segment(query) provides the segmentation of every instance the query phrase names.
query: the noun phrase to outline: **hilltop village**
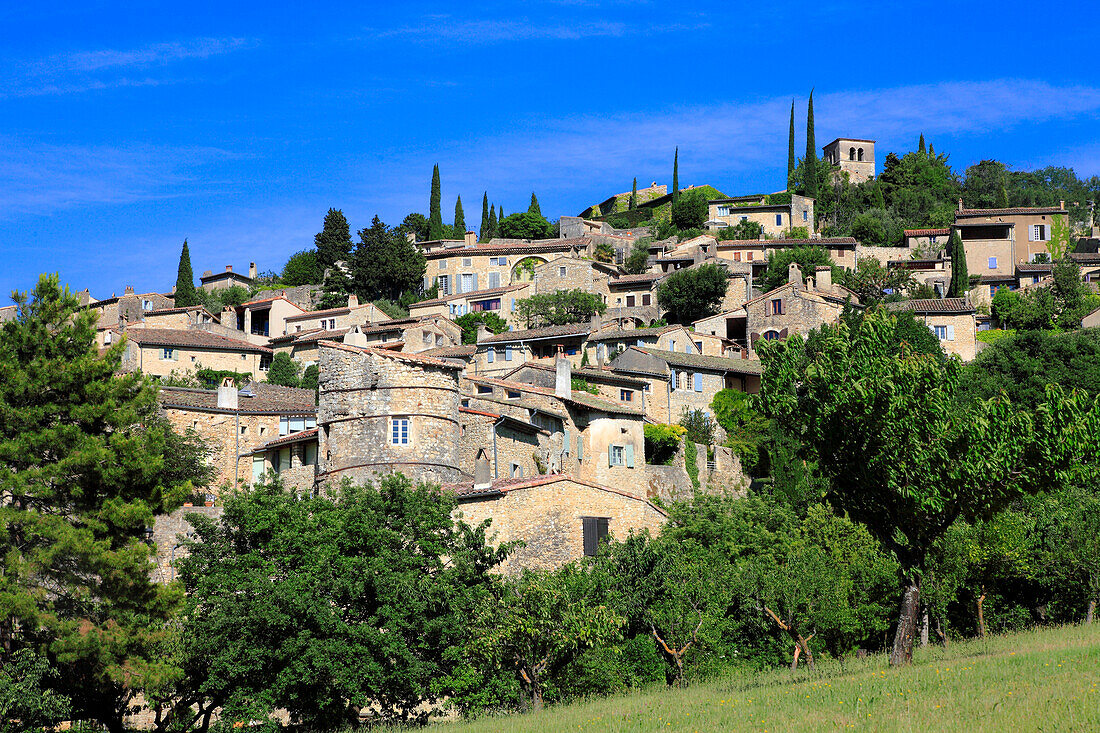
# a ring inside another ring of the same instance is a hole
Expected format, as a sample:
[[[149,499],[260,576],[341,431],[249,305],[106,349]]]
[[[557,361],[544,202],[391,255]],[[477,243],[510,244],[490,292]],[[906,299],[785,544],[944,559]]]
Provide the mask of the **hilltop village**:
[[[433,180],[431,217],[412,215],[391,231],[377,221],[359,236],[411,268],[414,287],[391,286],[394,298],[368,301],[357,296],[351,239],[342,212],[330,210],[315,249],[293,256],[282,274],[259,275],[254,262],[245,270],[204,271],[195,289],[186,243],[181,260],[181,280],[171,292],[125,293],[100,300],[81,292],[84,307],[97,313],[97,343],[104,350],[124,341],[122,367],[159,379],[159,407],[178,432],[192,431],[209,446],[215,480],[181,510],[156,522],[160,574],[170,579],[177,535],[188,530],[182,516],[195,511],[218,515],[223,493],[274,476],[308,494],[346,478],[358,482],[396,472],[452,490],[467,520],[490,519],[497,542],[524,541],[506,567],[552,567],[594,553],[602,536],[661,527],[668,503],[704,492],[743,492],[754,479],[714,412],[726,394],[752,395],[761,389],[761,343],[787,339],[881,306],[927,329],[944,354],[969,362],[984,345],[982,333],[1010,325],[998,292],[1015,295],[1052,288],[1057,262],[1070,262],[1090,293],[1100,282],[1100,261],[1090,203],[1085,221],[1073,220],[1064,200],[1051,205],[975,207],[958,198],[945,225],[902,229],[889,241],[830,235],[840,207],[834,188],[875,185],[877,172],[874,140],[840,138],[823,147],[817,178],[832,198],[830,214],[824,216],[804,173],[805,159],[790,169],[788,191],[728,197],[708,186],[679,188],[677,152],[672,185],[636,187],[550,225],[533,195],[529,211],[507,217],[485,199],[481,232],[467,230],[459,199],[453,227],[441,223],[438,167]],[[1100,310],[1079,316],[1086,326],[1100,322]],[[943,163],[922,141],[918,156]]]

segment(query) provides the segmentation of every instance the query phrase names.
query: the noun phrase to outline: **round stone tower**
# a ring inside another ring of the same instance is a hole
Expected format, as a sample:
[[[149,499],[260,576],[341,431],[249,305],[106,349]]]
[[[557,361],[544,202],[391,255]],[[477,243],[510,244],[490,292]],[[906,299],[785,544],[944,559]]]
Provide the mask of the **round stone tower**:
[[[318,455],[318,483],[338,482],[347,476],[356,482],[372,481],[385,474],[402,473],[415,482],[450,483],[461,479],[458,444],[460,430],[458,378],[462,367],[440,359],[404,354],[388,350],[322,341],[319,346]]]

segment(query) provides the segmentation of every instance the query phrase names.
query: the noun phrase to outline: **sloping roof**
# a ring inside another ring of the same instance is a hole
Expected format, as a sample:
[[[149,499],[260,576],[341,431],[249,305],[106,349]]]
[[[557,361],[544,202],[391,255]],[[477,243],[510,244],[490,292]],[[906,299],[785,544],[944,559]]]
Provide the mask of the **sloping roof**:
[[[1065,209],[1058,207],[1049,206],[1047,207],[1014,207],[994,209],[963,209],[955,212],[956,218],[988,216],[1024,214],[1063,214],[1067,213]]]
[[[717,318],[724,318],[737,317],[744,318],[748,315],[743,307],[729,310],[705,317],[692,322],[692,325],[705,321]],[[711,334],[703,334],[707,336]]]
[[[875,143],[875,140],[842,137],[838,137],[823,147],[823,149],[827,148],[841,141],[850,142]],[[870,161],[846,161],[849,162],[872,162]]]
[[[527,282],[494,288],[480,290],[461,293],[457,293],[429,300],[422,301],[409,305],[410,309],[426,306],[436,305],[445,303],[459,299],[475,299],[485,298],[528,287],[531,283]]]
[[[1040,273],[1048,273],[1053,272],[1054,264],[1052,263],[1017,263],[1015,267],[1017,272]]]
[[[250,308],[249,307],[273,303],[274,301],[281,300],[293,306],[302,313],[306,312],[302,307],[287,298],[283,295],[278,295],[259,299],[252,300],[242,303],[240,307]]]
[[[305,442],[317,439],[318,428],[311,428],[306,430],[300,431],[275,439],[264,444],[259,450],[265,450],[301,442]]]
[[[585,247],[592,241],[587,236],[577,238],[556,240],[552,242],[504,244],[481,244],[471,247],[461,247],[437,249],[425,253],[426,259],[436,259],[457,256],[465,257],[472,256],[499,255],[522,255],[555,252],[567,250],[577,247]]]
[[[675,352],[647,347],[632,347],[642,352],[660,359],[672,366],[677,367],[744,374],[762,374],[762,367],[759,360],[739,359]]]
[[[490,336],[477,342],[478,344],[526,341],[560,337],[587,336],[592,330],[591,324],[586,322],[579,324],[568,324],[512,331],[508,331]]]
[[[644,414],[641,409],[600,398],[587,392],[572,390],[569,398],[564,398],[563,401],[583,406],[589,409],[618,414],[639,415]],[[469,376],[468,380],[476,384],[483,383],[501,387],[505,389],[520,392],[525,392],[558,399],[555,389],[527,383],[496,378],[479,376]]]
[[[159,309],[155,309],[143,312],[143,316],[147,316],[168,315],[188,312],[193,311],[203,311],[213,318],[217,318],[202,305],[195,305],[193,306],[178,307]]]
[[[167,346],[183,348],[198,348],[212,350],[268,354],[272,353],[272,349],[242,340],[230,338],[199,329],[171,329],[131,327],[120,333],[129,340],[144,346]]]
[[[1080,264],[1100,264],[1100,253],[1092,252],[1075,252],[1067,255],[1070,260]]]
[[[540,476],[521,478],[498,479],[485,487],[474,488],[472,480],[442,485],[442,489],[454,492],[459,499],[470,499],[484,497],[505,495],[513,491],[537,487],[563,481],[567,481],[601,491],[619,495],[645,504],[664,516],[668,516],[667,512],[658,507],[645,498],[605,486],[576,479],[571,474],[550,474]]]
[[[637,328],[631,329],[621,329],[595,333],[591,334],[588,340],[593,342],[634,338],[642,338],[648,336],[659,336],[670,331],[681,329],[683,327],[677,324],[665,326]]]
[[[333,315],[340,315],[350,313],[351,308],[346,305],[341,307],[331,308],[322,310],[308,311],[304,311],[301,313],[286,317],[286,321],[297,320],[307,320],[314,317]],[[370,304],[369,303],[364,305],[358,306],[360,308]]]
[[[816,239],[794,239],[786,238],[762,240],[755,239],[735,240],[723,240],[718,242],[718,249],[731,249],[739,246],[754,245],[760,245],[766,247],[805,246],[836,245],[857,245],[858,241],[852,237],[823,237]]]
[[[843,304],[850,299],[853,305],[859,305],[859,300],[855,293],[840,285],[833,283],[832,288],[834,292],[827,292],[819,289],[807,290],[803,284],[796,285],[788,281],[770,291],[757,296],[745,302],[745,307],[770,297],[784,289],[789,288],[802,295],[810,297],[819,297],[839,304]]]
[[[312,414],[316,412],[316,396],[314,390],[289,387],[254,382],[248,386],[252,396],[238,393],[238,411],[243,414]],[[217,390],[196,389],[161,386],[158,389],[158,399],[163,407],[204,411],[232,413],[236,411],[217,407]]]
[[[974,308],[965,298],[945,298],[941,299],[916,299],[885,304],[887,309],[896,311],[909,310],[919,313],[954,314],[963,315],[976,312]]]
[[[572,375],[581,379],[588,380],[601,380],[609,383],[627,386],[637,386],[646,384],[645,380],[630,377],[623,374],[618,374],[607,368],[581,367],[572,370]]]
[[[463,369],[462,365],[454,362],[418,354],[409,354],[385,348],[378,348],[367,346],[352,346],[331,341],[320,341],[319,346],[327,347],[357,353],[361,353],[380,356],[406,362],[449,369]]]
[[[932,236],[946,235],[950,233],[950,229],[946,228],[926,228],[922,229],[908,229],[904,230],[904,236],[909,237]]]
[[[473,356],[476,352],[476,345],[471,344],[467,345],[440,347],[429,349],[419,353],[422,355],[437,358],[468,358]]]
[[[613,286],[618,285],[627,285],[639,283],[652,282],[663,277],[663,273],[640,273],[642,274],[624,275],[610,279],[608,284]]]

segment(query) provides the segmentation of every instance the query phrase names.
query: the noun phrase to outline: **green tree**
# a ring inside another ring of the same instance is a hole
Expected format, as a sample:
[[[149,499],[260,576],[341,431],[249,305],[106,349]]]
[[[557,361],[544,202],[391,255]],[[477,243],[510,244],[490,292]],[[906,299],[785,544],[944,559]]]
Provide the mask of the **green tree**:
[[[306,367],[297,386],[303,389],[310,389],[315,391],[318,389],[319,373],[319,366],[315,363]]]
[[[1100,497],[1094,487],[1071,486],[1042,498],[1036,529],[1040,545],[1038,559],[1044,571],[1052,574],[1061,582],[1083,596],[1086,604],[1085,622],[1091,624],[1095,621],[1097,606],[1100,601]]]
[[[795,146],[795,104],[793,98],[790,113],[788,148],[787,181],[787,191],[793,191],[793,183],[796,165]]]
[[[490,205],[489,214],[489,219],[488,223],[489,227],[489,233],[487,238],[483,237],[483,241],[489,241],[499,236],[498,221],[495,209],[492,205]]]
[[[185,238],[179,260],[177,280],[174,295],[174,303],[176,307],[188,307],[201,304],[194,284],[194,277],[189,254],[188,242]]]
[[[1057,384],[1067,390],[1081,390],[1093,397],[1100,395],[1100,330],[1092,329],[1065,333],[1042,331],[1021,332],[993,343],[979,353],[975,360],[966,366],[963,382],[967,399],[978,401],[991,399],[1004,392],[1015,405],[1039,404],[1044,400],[1047,384]]]
[[[474,313],[467,313],[455,319],[455,323],[462,329],[462,344],[476,344],[479,327],[483,325],[493,334],[503,333],[508,330],[508,322],[493,311],[482,311]]]
[[[534,192],[532,192],[530,206],[529,204],[528,213],[533,214],[539,217],[542,217],[541,210],[536,196]]]
[[[598,262],[607,263],[611,263],[615,257],[615,250],[607,241],[601,241],[594,246],[593,259]]]
[[[315,235],[315,243],[318,265],[323,271],[334,266],[337,261],[346,261],[350,259],[353,247],[349,225],[342,211],[331,207],[324,218],[322,231]]]
[[[269,720],[278,708],[288,712],[292,720],[311,730],[328,730],[357,724],[360,710],[368,707],[383,720],[398,723],[424,722],[472,671],[460,650],[469,636],[469,619],[494,586],[489,573],[505,556],[485,544],[486,523],[474,529],[453,519],[456,497],[433,486],[416,486],[399,474],[384,478],[376,487],[344,484],[317,495],[301,495],[272,481],[226,498],[221,520],[192,514],[195,541],[187,543],[188,556],[179,563],[180,577],[188,593],[187,621],[181,645],[187,675],[177,689],[166,728],[188,726],[220,707],[222,720]]]
[[[36,655],[30,648],[22,648],[0,660],[0,733],[23,733],[27,731],[50,730],[70,715],[71,705],[69,698],[47,686],[58,676],[46,657]]]
[[[717,264],[705,264],[698,267],[682,269],[671,274],[662,281],[657,290],[657,301],[661,308],[668,311],[667,320],[674,323],[689,324],[703,317],[715,314],[725,295],[728,284],[728,273],[724,267]]]
[[[453,234],[455,239],[460,239],[464,238],[466,230],[466,226],[462,204],[461,200],[461,196],[458,196],[456,202],[453,229]]]
[[[799,265],[803,278],[815,272],[818,266],[828,266],[833,268],[833,273],[839,282],[843,275],[839,268],[833,263],[826,250],[818,246],[797,246],[773,251],[769,253],[767,268],[762,276],[760,286],[764,292],[768,292],[788,282],[789,278],[789,267],[791,263]]]
[[[855,271],[845,270],[842,279],[842,284],[857,295],[859,302],[865,306],[880,302],[888,296],[908,291],[916,284],[909,272],[902,268],[892,268],[885,266],[875,257],[867,256],[858,259]]]
[[[570,563],[554,572],[524,570],[520,576],[505,583],[499,598],[483,601],[475,617],[468,653],[496,667],[509,669],[514,672],[536,711],[542,708],[545,682],[563,669],[584,650],[616,639],[625,620],[609,607],[592,604],[593,577],[592,571]]]
[[[642,274],[648,270],[650,253],[649,248],[652,243],[652,238],[648,237],[641,237],[634,242],[629,253],[624,261],[624,268],[628,274]]]
[[[426,260],[420,249],[403,237],[399,231],[389,229],[376,215],[372,220],[371,226],[359,232],[360,241],[353,255],[351,266],[351,286],[362,301],[385,299],[396,301],[407,291],[418,291],[423,285]]]
[[[528,328],[587,322],[593,315],[605,313],[606,305],[598,294],[579,289],[571,290],[558,290],[552,293],[539,294],[517,301],[517,312],[520,319],[525,322]]]
[[[638,202],[637,199],[637,178],[635,177],[632,183],[632,190],[631,195],[629,201],[628,210],[636,210]]]
[[[758,222],[745,219],[738,222],[732,226],[719,231],[717,239],[721,240],[762,240],[763,226]]]
[[[674,157],[673,186],[672,184],[672,203],[674,206],[679,199],[678,167],[678,145],[675,150]]]
[[[900,561],[905,590],[891,657],[893,665],[909,662],[920,604],[920,580],[933,545],[956,519],[988,515],[1019,496],[1058,484],[1070,476],[1096,472],[1092,465],[1100,449],[1100,436],[1084,427],[1100,417],[1100,402],[1051,386],[1045,404],[1018,410],[1004,397],[960,406],[960,362],[904,352],[898,354],[891,345],[896,321],[885,313],[871,312],[854,331],[844,324],[823,327],[812,349],[797,335],[781,342],[765,342],[760,347],[764,370],[761,391],[762,410],[791,434],[802,436],[804,456],[815,458],[830,487],[828,498],[835,508],[861,523]]]
[[[319,266],[316,250],[303,250],[291,256],[284,266],[281,277],[283,284],[291,287],[296,286],[322,283],[322,272]]]
[[[441,211],[441,189],[440,176],[438,164],[433,167],[431,187],[429,215],[429,225],[428,240],[438,240],[444,238],[444,228]]]
[[[926,154],[926,149],[925,138],[922,132],[920,135],[918,147],[918,152],[922,154]]]
[[[708,206],[705,196],[700,192],[693,192],[679,197],[673,202],[671,215],[673,224],[680,230],[698,229],[706,223],[708,212]]]
[[[274,355],[268,371],[267,382],[272,384],[289,387],[298,387],[300,382],[299,377],[299,365],[291,357],[289,353],[281,352]]]
[[[479,242],[485,242],[489,241],[491,232],[489,206],[487,196],[487,191],[483,195],[483,205],[481,221],[479,232]]]
[[[754,467],[758,459],[759,450],[767,439],[769,423],[753,405],[751,396],[741,391],[726,388],[718,391],[712,400],[711,407],[716,421],[726,432],[726,445],[738,453],[744,466],[749,470]]]
[[[533,240],[550,238],[553,231],[552,225],[540,215],[527,212],[523,212],[510,215],[496,222],[500,237],[512,239],[528,239]]]
[[[429,237],[429,225],[428,218],[417,212],[407,214],[399,228],[401,232],[406,235],[412,234],[416,241],[426,241]]]
[[[964,243],[957,229],[953,229],[949,241],[948,250],[951,261],[952,273],[947,296],[955,298],[966,296],[970,288]]]
[[[5,468],[0,474],[0,593],[4,609],[0,619],[0,667],[11,670],[16,652],[25,649],[52,659],[59,677],[51,686],[71,698],[74,717],[97,720],[114,733],[122,733],[122,717],[137,694],[177,676],[180,670],[158,653],[157,640],[180,600],[177,589],[152,583],[150,575],[152,548],[143,540],[156,512],[172,509],[194,491],[192,481],[202,477],[179,475],[192,462],[169,451],[190,450],[188,441],[175,441],[166,421],[158,419],[155,389],[140,373],[119,374],[124,345],[120,343],[100,354],[95,339],[95,312],[80,308],[77,298],[53,276],[42,276],[31,296],[16,293],[17,316],[0,327],[0,462]]]
[[[678,424],[685,429],[686,438],[693,443],[709,446],[714,443],[714,435],[716,424],[715,420],[705,411],[701,409],[689,409],[685,408],[681,416]]]
[[[864,212],[857,215],[853,221],[851,227],[852,236],[863,243],[881,245],[888,244],[888,235],[882,217],[870,212]]]
[[[804,183],[804,195],[816,199],[818,195],[818,181],[815,170],[817,161],[813,101],[813,90],[811,90],[808,103],[807,114],[807,133],[806,151],[804,162],[807,173]]]

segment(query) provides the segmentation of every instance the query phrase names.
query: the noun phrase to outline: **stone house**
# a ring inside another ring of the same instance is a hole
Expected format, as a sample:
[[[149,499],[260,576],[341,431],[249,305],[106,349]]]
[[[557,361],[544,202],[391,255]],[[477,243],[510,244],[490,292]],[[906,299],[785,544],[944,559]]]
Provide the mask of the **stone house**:
[[[433,315],[443,316],[456,319],[469,313],[492,312],[504,319],[512,327],[522,327],[517,311],[517,302],[531,295],[534,289],[530,281],[491,289],[485,289],[464,293],[457,293],[415,303],[409,306],[410,315],[418,317]]]
[[[951,255],[947,250],[950,238],[950,228],[925,228],[921,229],[906,229],[903,233],[904,246],[907,252],[921,258],[936,258],[942,255]]]
[[[604,314],[606,318],[630,319],[638,326],[648,325],[661,316],[657,305],[656,288],[662,276],[662,273],[644,273],[633,275],[617,275],[607,279],[607,310]]]
[[[305,311],[298,305],[281,295],[268,298],[253,300],[243,303],[235,308],[237,327],[244,338],[258,344],[267,344],[270,338],[288,334],[287,319],[296,316],[301,316]]]
[[[231,265],[226,266],[224,272],[214,273],[209,270],[205,271],[200,278],[200,288],[208,292],[238,286],[249,289],[257,276],[257,269],[255,263],[250,263],[247,276],[234,272]]]
[[[733,357],[737,356],[746,357],[748,345],[746,324],[747,314],[743,307],[736,307],[698,320],[692,323],[692,330],[697,333],[709,335],[721,339],[725,349],[721,355]]]
[[[97,326],[96,343],[101,349],[118,342],[120,333],[125,334],[127,328],[203,329],[233,338],[237,335],[234,329],[221,329],[218,318],[201,306],[157,309],[137,312],[135,320],[125,319],[110,327]]]
[[[247,484],[253,476],[253,452],[274,440],[314,428],[316,424],[316,402],[313,390],[284,387],[254,381],[239,390],[230,384],[214,390],[160,387],[157,396],[160,409],[177,432],[195,431],[212,448],[208,459],[217,471],[210,491],[219,496],[222,486],[234,486],[237,480]]]
[[[968,271],[969,275],[994,276],[1011,276],[1015,274],[1015,266],[1020,263],[1031,263],[1040,255],[1050,256],[1051,227],[1055,219],[1068,222],[1068,214],[1062,201],[1058,207],[1019,207],[1000,209],[964,209],[960,198],[958,209],[955,213],[955,227],[961,235],[966,253]]]
[[[160,311],[174,308],[174,300],[172,296],[153,293],[136,294],[133,287],[127,286],[123,295],[90,302],[84,307],[97,313],[97,341],[101,347],[105,345],[106,332],[118,329],[124,329],[129,324],[140,323],[147,312]]]
[[[767,258],[772,251],[802,247],[817,247],[824,250],[836,265],[850,269],[854,269],[856,265],[856,251],[859,244],[853,237],[820,237],[808,239],[780,238],[761,240],[729,240],[718,242],[718,256],[729,261],[743,263],[752,262],[755,270],[764,270]]]
[[[590,254],[592,242],[587,236],[573,239],[546,240],[536,243],[491,243],[439,249],[426,253],[425,288],[430,289],[434,284],[439,287],[439,297],[485,289],[491,289],[533,280],[535,267],[561,257]]]
[[[957,355],[964,361],[974,360],[977,352],[975,307],[965,298],[944,298],[942,299],[918,299],[885,304],[887,308],[894,311],[909,310],[913,312],[917,320],[923,323],[933,332],[948,355]]]
[[[317,428],[312,427],[307,429],[287,434],[264,443],[252,451],[248,457],[251,472],[247,480],[250,485],[258,483],[270,474],[277,475],[284,484],[307,494],[314,490],[316,479],[318,447]]]
[[[370,347],[359,347],[328,341],[319,343],[318,482],[338,482],[346,477],[356,482],[371,481],[389,473],[401,472],[414,481],[451,482],[464,478],[459,461],[459,377],[462,367],[449,361]]]
[[[523,569],[554,569],[568,562],[596,554],[600,540],[607,536],[623,539],[633,531],[647,531],[655,536],[668,519],[668,515],[644,497],[565,475],[544,475],[531,477],[478,482],[469,480],[444,486],[455,493],[459,502],[457,516],[472,526],[491,519],[488,535],[494,545],[521,539],[525,544],[510,555],[501,568],[505,574],[516,574]]]
[[[927,285],[940,297],[944,297],[949,289],[952,271],[951,260],[945,257],[933,259],[906,259],[890,261],[887,266],[891,269],[899,269],[907,271],[916,283]]]
[[[201,368],[249,374],[257,382],[266,375],[273,353],[271,349],[238,339],[234,339],[199,329],[141,328],[130,327],[124,332],[116,329],[115,338],[127,337],[127,343],[121,366],[124,371],[138,371],[155,376],[168,376],[174,372],[180,375],[193,374]]]
[[[725,353],[725,344],[721,338],[711,334],[692,331],[679,324],[673,324],[667,326],[623,329],[617,328],[602,329],[590,334],[585,345],[585,353],[589,364],[603,365],[630,346],[649,346],[675,351],[719,356]]]
[[[700,409],[712,416],[711,403],[716,393],[726,388],[749,393],[759,392],[762,368],[759,361],[669,351],[647,347],[632,346],[615,358],[610,364],[613,372],[645,381],[648,386],[644,389],[646,418],[659,423],[676,423],[686,410]]]
[[[606,303],[609,295],[608,279],[619,274],[620,270],[617,266],[575,256],[565,256],[537,265],[534,269],[534,278],[535,294],[551,294],[560,290],[572,290],[577,289],[596,294]]]
[[[584,345],[593,327],[589,322],[509,331],[499,334],[490,334],[487,329],[479,329],[475,355],[471,363],[475,374],[489,376],[499,376],[523,362],[547,359],[554,360],[560,352],[576,366],[580,366],[583,356]]]
[[[737,225],[741,221],[751,221],[761,224],[765,237],[776,238],[784,236],[793,227],[805,227],[810,234],[815,234],[814,199],[790,193],[790,202],[771,204],[765,194],[718,199],[708,201],[708,220],[705,226],[710,230],[715,231]]]
[[[356,294],[350,294],[347,305],[342,307],[313,311],[309,310],[284,317],[285,328],[283,333],[273,334],[272,338],[283,335],[319,330],[332,331],[345,330],[357,325],[369,325],[382,323],[392,319],[372,303],[360,304]]]
[[[876,173],[874,148],[875,140],[848,138],[838,138],[822,147],[823,160],[840,167],[840,173],[847,173],[851,183],[859,183],[874,178]]]
[[[323,341],[343,342],[350,345],[375,347],[410,353],[418,353],[431,349],[453,347],[461,341],[461,328],[443,316],[422,316],[399,319],[384,320],[373,324],[355,325],[349,328],[320,329],[298,332],[271,339],[271,345],[275,353],[289,353],[292,359],[305,366],[319,362],[319,344]]]
[[[540,474],[538,461],[542,461],[544,470],[546,465],[543,457],[549,455],[551,431],[514,415],[497,410],[479,409],[459,407],[460,433],[460,465],[465,474],[473,475],[479,458],[489,461],[491,479],[532,477]]]
[[[750,354],[754,352],[756,343],[759,339],[781,339],[796,333],[806,336],[811,331],[826,323],[832,324],[838,322],[845,303],[850,301],[854,305],[859,305],[858,298],[849,290],[831,282],[831,271],[827,266],[816,270],[817,282],[810,278],[803,282],[800,270],[795,262],[790,264],[788,283],[746,302],[744,306]]]
[[[647,381],[616,373],[607,367],[580,367],[572,370],[572,376],[596,391],[598,397],[629,406],[634,406],[644,410],[645,393],[649,386]],[[555,387],[556,373],[555,366],[547,363],[530,362],[521,365],[501,377],[505,380],[526,383],[547,388]]]
[[[1100,307],[1083,318],[1081,326],[1083,328],[1100,328]]]

